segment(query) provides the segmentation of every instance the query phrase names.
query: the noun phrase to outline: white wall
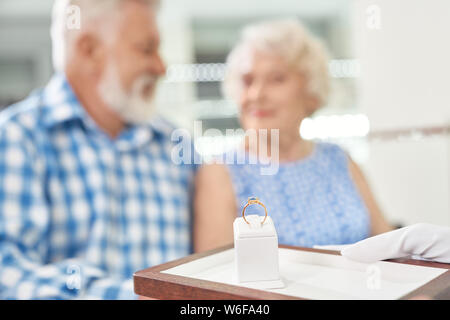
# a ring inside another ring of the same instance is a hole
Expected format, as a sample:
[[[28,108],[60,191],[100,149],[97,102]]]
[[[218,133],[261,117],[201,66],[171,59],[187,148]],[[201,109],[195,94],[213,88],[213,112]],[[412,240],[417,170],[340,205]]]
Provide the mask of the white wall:
[[[362,71],[360,100],[362,111],[368,115],[372,131],[416,127],[450,125],[450,0],[377,0],[353,0],[355,50],[361,62]],[[439,137],[414,140],[383,142],[371,142],[370,147],[370,159],[364,167],[377,197],[389,220],[406,224],[422,221],[450,226],[450,140],[448,135]],[[380,14],[380,29],[374,28],[376,20],[372,5],[376,5]]]
[[[194,60],[194,55],[193,38],[190,18],[184,10],[169,6],[167,3],[162,8],[159,17],[159,23],[161,43],[161,54],[167,66],[174,64],[179,64],[192,63]],[[158,107],[160,112],[174,123],[182,127],[190,128],[194,120],[193,113],[189,109],[189,105],[196,100],[196,95],[194,83],[167,83],[163,81],[159,85],[156,98]]]

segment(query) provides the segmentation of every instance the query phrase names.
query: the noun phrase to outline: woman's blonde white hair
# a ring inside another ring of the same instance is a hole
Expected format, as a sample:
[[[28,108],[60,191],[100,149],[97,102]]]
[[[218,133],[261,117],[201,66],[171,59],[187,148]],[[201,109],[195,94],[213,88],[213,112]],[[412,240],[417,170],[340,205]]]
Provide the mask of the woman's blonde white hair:
[[[225,95],[237,100],[239,96],[242,85],[242,74],[246,68],[245,64],[251,61],[251,56],[253,52],[258,51],[270,53],[278,55],[294,68],[303,73],[307,80],[307,88],[310,94],[314,95],[319,101],[319,106],[325,105],[329,96],[330,86],[328,67],[329,58],[326,49],[319,40],[312,36],[300,22],[296,19],[282,19],[278,20],[260,22],[255,24],[249,25],[243,29],[240,40],[228,56],[227,61],[227,71],[223,87]]]

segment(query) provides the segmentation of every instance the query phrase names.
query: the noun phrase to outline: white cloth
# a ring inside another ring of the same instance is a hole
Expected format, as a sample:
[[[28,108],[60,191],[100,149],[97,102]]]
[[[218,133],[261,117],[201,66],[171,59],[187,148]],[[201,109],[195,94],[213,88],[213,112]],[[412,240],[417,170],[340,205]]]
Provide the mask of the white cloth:
[[[382,260],[411,256],[414,258],[444,263],[450,263],[450,228],[431,224],[419,223],[389,232],[385,233],[363,240],[351,245],[345,245],[315,246],[315,248],[340,251],[341,255],[355,261],[370,263]]]

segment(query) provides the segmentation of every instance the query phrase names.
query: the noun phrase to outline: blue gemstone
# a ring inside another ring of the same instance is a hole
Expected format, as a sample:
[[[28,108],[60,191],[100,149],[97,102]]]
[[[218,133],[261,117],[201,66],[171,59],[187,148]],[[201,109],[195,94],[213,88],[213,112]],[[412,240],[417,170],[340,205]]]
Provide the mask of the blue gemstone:
[[[257,200],[257,197],[249,197],[248,200]]]

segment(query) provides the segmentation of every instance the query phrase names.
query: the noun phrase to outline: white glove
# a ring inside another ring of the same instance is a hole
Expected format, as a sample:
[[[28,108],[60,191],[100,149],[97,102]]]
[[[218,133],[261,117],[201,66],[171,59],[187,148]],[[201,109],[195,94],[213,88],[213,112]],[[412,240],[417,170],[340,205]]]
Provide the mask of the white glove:
[[[412,255],[417,258],[445,263],[450,263],[450,228],[423,223],[419,223],[372,237],[358,242],[352,245],[343,247],[341,251],[341,255],[350,259],[361,262],[370,263],[381,260],[398,258]]]

